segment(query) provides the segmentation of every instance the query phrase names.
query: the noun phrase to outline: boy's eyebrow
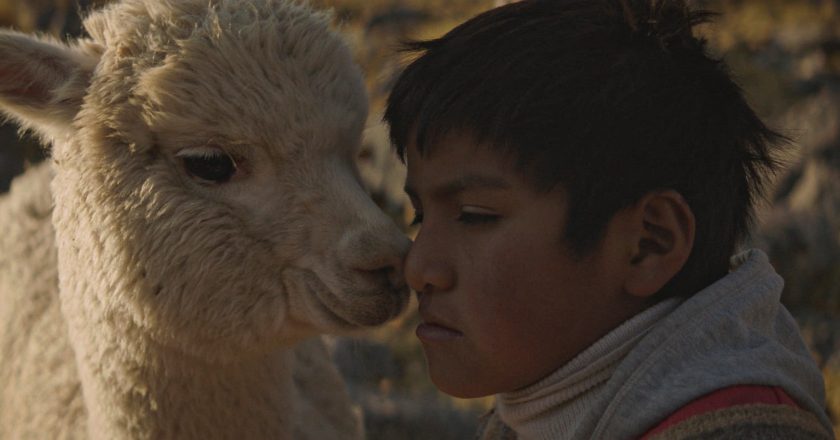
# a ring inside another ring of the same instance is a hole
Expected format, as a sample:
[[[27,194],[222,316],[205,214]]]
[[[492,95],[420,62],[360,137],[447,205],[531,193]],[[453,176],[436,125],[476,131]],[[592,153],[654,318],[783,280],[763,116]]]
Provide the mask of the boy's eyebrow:
[[[512,186],[508,181],[498,177],[476,174],[469,174],[432,188],[429,193],[435,198],[442,198],[449,197],[469,189],[490,189],[501,190],[510,189]],[[416,191],[407,183],[403,189],[410,197],[417,197]]]

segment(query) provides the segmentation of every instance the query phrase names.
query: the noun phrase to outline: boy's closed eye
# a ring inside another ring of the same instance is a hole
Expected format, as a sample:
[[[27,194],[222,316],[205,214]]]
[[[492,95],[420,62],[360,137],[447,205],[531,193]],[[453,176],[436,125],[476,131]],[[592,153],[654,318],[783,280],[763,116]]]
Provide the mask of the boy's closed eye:
[[[497,221],[501,216],[493,212],[483,208],[469,206],[465,206],[461,210],[455,220],[463,224],[470,225],[475,225],[491,223]],[[416,226],[422,224],[423,220],[423,212],[420,210],[415,210],[415,213],[411,222],[410,223],[411,226]]]
[[[463,206],[456,220],[467,225],[474,225],[491,223],[499,219],[500,215],[487,209],[473,206]]]

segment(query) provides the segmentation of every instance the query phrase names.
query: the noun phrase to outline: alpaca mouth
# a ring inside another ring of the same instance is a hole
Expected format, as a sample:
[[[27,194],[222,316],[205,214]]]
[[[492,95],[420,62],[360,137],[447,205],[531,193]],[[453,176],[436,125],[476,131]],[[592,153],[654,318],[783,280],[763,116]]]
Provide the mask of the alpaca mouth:
[[[380,325],[396,317],[407,305],[409,293],[407,288],[397,288],[382,286],[374,288],[341,291],[328,288],[319,292],[318,296],[324,308],[354,327],[364,327]]]
[[[293,287],[288,292],[291,302],[306,302],[306,309],[314,315],[299,317],[328,325],[329,329],[348,329],[380,325],[397,316],[406,306],[409,296],[408,288],[404,286],[393,286],[381,284],[361,286],[350,284],[345,288],[334,288],[312,270],[299,268],[285,271],[289,282],[287,287]],[[296,296],[298,301],[291,298]]]

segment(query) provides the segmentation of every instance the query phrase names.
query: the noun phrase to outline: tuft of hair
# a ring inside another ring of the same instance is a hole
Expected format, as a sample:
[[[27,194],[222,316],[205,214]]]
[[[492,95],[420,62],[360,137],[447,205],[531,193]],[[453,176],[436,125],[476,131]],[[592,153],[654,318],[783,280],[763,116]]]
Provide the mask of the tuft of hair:
[[[447,148],[436,141],[453,131],[472,135],[475,142],[514,155],[518,169],[541,191],[562,184],[570,196],[564,241],[581,257],[600,243],[606,225],[613,215],[655,189],[675,189],[687,200],[697,220],[695,244],[686,266],[657,296],[690,295],[728,273],[730,257],[747,234],[753,220],[753,207],[762,196],[769,177],[779,168],[776,151],[789,143],[788,139],[767,127],[749,106],[724,62],[708,54],[705,40],[694,34],[695,27],[712,19],[716,13],[691,8],[684,0],[525,0],[484,12],[437,39],[405,43],[405,51],[419,54],[395,82],[383,119],[389,124],[391,140],[401,158],[410,144],[426,155],[434,148]]]

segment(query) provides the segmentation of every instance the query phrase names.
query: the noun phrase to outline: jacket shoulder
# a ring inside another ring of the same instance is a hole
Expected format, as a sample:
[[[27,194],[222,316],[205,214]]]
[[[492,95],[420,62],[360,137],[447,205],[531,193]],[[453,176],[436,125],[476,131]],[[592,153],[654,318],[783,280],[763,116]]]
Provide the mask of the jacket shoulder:
[[[826,431],[815,415],[805,410],[787,405],[759,404],[751,404],[729,407],[690,417],[650,438],[655,440],[712,439],[762,439],[769,440],[780,439],[801,440],[808,439],[834,439],[833,434]]]

